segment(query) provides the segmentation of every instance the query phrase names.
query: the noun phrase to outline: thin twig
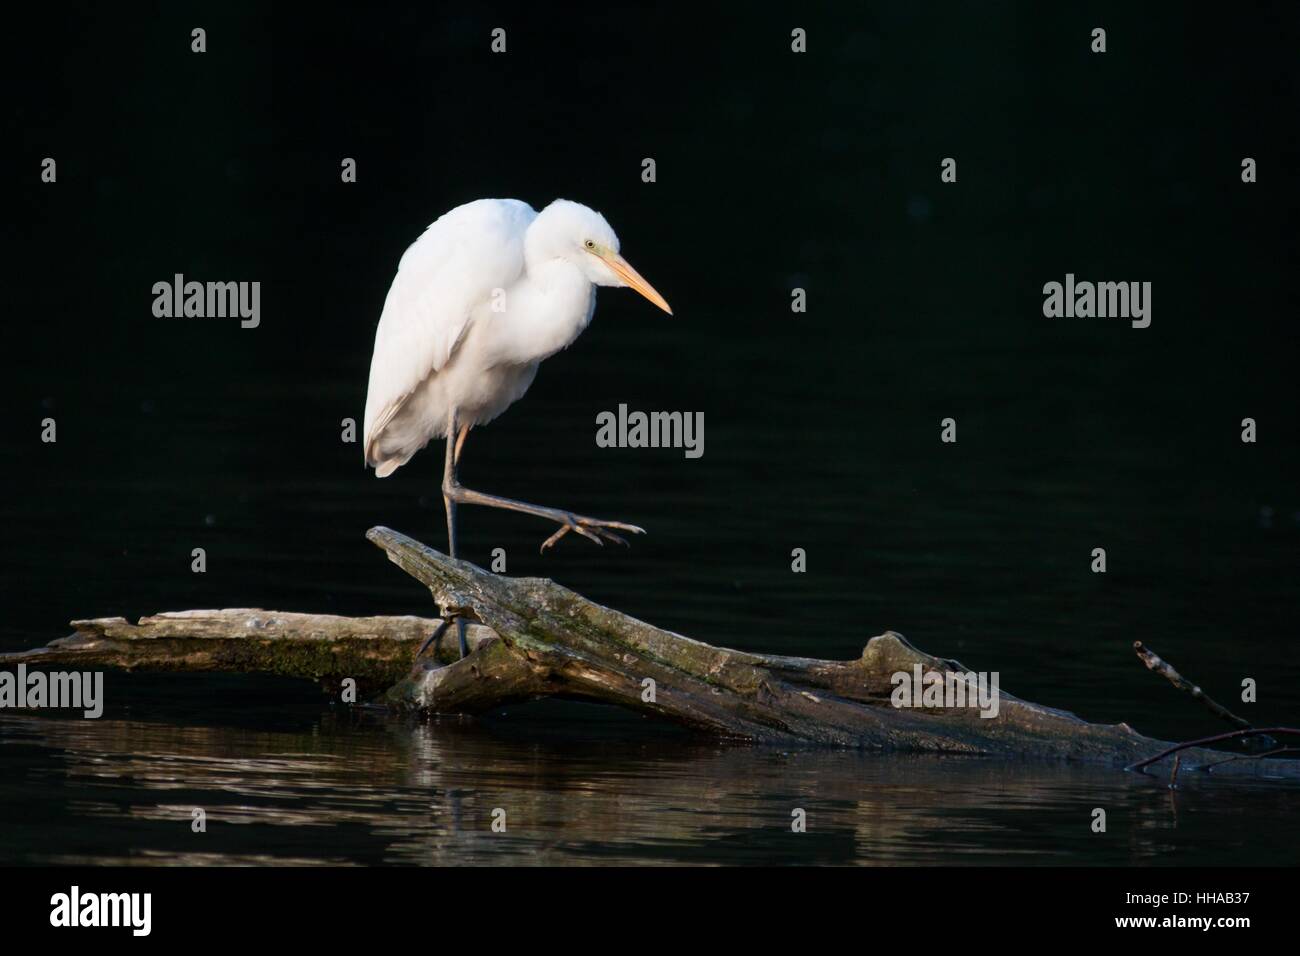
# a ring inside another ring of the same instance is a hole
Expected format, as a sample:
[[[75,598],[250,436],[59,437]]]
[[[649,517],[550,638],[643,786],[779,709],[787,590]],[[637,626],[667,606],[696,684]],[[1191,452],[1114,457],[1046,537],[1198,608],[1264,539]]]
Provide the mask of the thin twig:
[[[1252,724],[1234,714],[1205,694],[1201,688],[1184,677],[1175,669],[1152,650],[1144,646],[1141,641],[1135,641],[1133,647],[1135,652],[1148,669],[1165,677],[1177,688],[1187,692],[1200,701],[1214,714],[1241,729],[1252,729]]]
[[[1254,726],[1208,696],[1200,687],[1180,674],[1176,669],[1140,641],[1135,641],[1133,647],[1136,654],[1148,669],[1164,677],[1177,688],[1186,692],[1199,701],[1213,714],[1241,730],[1252,730]],[[1243,740],[1243,745],[1255,749],[1268,749],[1276,745],[1276,741],[1266,739],[1252,740],[1248,744]]]
[[[1168,756],[1192,747],[1202,746],[1226,740],[1261,734],[1275,735],[1287,735],[1300,736],[1300,729],[1283,727],[1255,730],[1242,730],[1225,733],[1183,743],[1175,745],[1151,757],[1128,766],[1126,770],[1140,770]]]
[[[1211,771],[1214,767],[1239,760],[1271,757],[1287,753],[1300,752],[1300,748],[1282,746],[1265,752],[1254,754],[1239,754],[1230,756],[1218,761],[1200,766],[1198,770],[1205,772]]]

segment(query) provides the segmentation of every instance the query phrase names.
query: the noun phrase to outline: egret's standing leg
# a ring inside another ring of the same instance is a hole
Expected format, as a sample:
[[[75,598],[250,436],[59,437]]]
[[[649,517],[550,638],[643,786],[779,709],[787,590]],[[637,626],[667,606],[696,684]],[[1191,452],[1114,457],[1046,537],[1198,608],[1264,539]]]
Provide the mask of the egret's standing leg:
[[[456,414],[454,408],[449,416],[447,432],[443,484],[443,495],[447,521],[449,556],[453,558],[458,557],[457,548],[456,501],[447,493],[447,489],[456,485],[456,467],[459,454],[468,426],[458,434]],[[457,636],[461,659],[467,656],[466,622],[459,616],[456,620]]]

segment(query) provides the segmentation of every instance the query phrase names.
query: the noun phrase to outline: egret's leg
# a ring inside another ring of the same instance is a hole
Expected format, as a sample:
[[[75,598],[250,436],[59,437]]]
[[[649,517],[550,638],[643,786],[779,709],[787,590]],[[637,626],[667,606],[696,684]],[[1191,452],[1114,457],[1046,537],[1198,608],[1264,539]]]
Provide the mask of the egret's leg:
[[[446,445],[443,485],[450,557],[457,558],[456,500],[445,492],[448,485],[456,485],[456,463],[463,440],[468,428],[457,436],[456,415],[454,409],[449,415]],[[459,616],[456,620],[457,636],[460,653],[462,660],[468,653],[466,634],[466,622]]]
[[[426,640],[417,652],[416,659],[420,658],[430,646],[436,643],[442,636],[448,628],[450,621],[444,618],[439,624],[435,630]]]
[[[461,426],[455,445],[453,467],[458,468],[463,446],[471,426],[468,424]]]
[[[571,530],[601,545],[606,539],[627,545],[627,541],[610,529],[616,529],[637,534],[645,533],[642,528],[622,522],[597,519],[558,509],[539,506],[512,499],[486,494],[462,487],[458,482],[456,468],[468,429],[467,425],[459,435],[453,452],[449,450],[449,457],[444,473],[443,494],[448,510],[450,529],[455,503],[472,504],[526,513],[557,522],[561,527],[542,544],[541,550],[545,551]],[[449,425],[449,434],[454,433],[454,415]]]

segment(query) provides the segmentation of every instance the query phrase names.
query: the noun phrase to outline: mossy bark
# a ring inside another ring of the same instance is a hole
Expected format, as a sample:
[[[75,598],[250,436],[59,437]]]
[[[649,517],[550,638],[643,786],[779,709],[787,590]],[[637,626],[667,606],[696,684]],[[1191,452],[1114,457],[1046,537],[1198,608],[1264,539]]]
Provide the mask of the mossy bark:
[[[334,688],[345,678],[354,679],[361,694],[375,694],[405,678],[422,642],[438,627],[439,620],[408,616],[346,617],[240,608],[175,612],[144,617],[135,625],[120,617],[72,621],[74,633],[35,650],[0,655],[0,666],[74,666],[156,671],[265,673],[312,679]],[[457,657],[454,640],[440,642],[428,656],[449,661]],[[469,644],[473,649],[490,635],[482,627],[469,628]]]
[[[390,705],[443,713],[479,713],[518,699],[553,696],[613,703],[718,735],[786,745],[815,744],[880,750],[995,755],[1127,763],[1160,750],[1167,744],[1141,735],[1126,724],[1101,725],[1000,692],[997,716],[984,718],[975,707],[897,708],[891,703],[895,674],[914,671],[966,674],[971,670],[958,662],[925,654],[892,631],[870,639],[857,660],[837,661],[749,653],[705,644],[658,628],[592,602],[547,579],[501,577],[442,554],[388,528],[374,528],[367,535],[397,565],[427,586],[444,615],[463,616],[487,626],[497,636],[481,643],[467,658],[447,664],[424,660],[384,697]],[[1220,759],[1222,755],[1203,750],[1184,752],[1184,767]],[[1297,774],[1295,761],[1271,761],[1267,772]]]
[[[510,703],[549,696],[610,703],[719,736],[783,745],[821,745],[879,750],[1079,760],[1126,765],[1163,750],[1169,743],[1142,736],[1126,724],[1101,725],[1000,692],[996,717],[984,717],[976,707],[899,708],[893,705],[894,676],[901,672],[971,673],[963,664],[923,653],[893,631],[869,639],[858,659],[841,661],[759,654],[712,646],[656,627],[590,601],[548,579],[503,577],[446,556],[388,528],[373,528],[367,535],[396,564],[427,587],[445,617],[468,619],[469,655],[460,660],[453,627],[417,661],[416,650],[436,631],[442,619],[411,617],[354,618],[245,609],[160,614],[132,624],[119,617],[74,622],[75,633],[36,651],[0,655],[0,666],[98,666],[149,670],[262,672],[310,678],[335,687],[346,677],[390,708],[442,714],[480,714]],[[1272,760],[1223,764],[1222,773],[1300,777],[1300,761]],[[1180,754],[1184,770],[1222,760],[1222,752],[1197,749]]]

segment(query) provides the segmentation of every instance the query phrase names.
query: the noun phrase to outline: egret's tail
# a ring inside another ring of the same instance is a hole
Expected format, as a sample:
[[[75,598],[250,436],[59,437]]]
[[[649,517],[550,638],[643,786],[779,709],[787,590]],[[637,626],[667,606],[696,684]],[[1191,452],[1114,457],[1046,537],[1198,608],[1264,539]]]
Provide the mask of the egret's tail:
[[[384,478],[389,476],[398,468],[405,464],[408,458],[390,458],[375,464],[375,473],[377,478]]]
[[[399,449],[395,455],[391,450],[381,449],[379,439],[381,435],[377,432],[367,435],[365,446],[364,460],[366,465],[374,468],[377,477],[382,478],[389,476],[397,469],[409,461],[413,453],[402,454]]]

